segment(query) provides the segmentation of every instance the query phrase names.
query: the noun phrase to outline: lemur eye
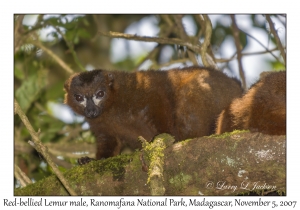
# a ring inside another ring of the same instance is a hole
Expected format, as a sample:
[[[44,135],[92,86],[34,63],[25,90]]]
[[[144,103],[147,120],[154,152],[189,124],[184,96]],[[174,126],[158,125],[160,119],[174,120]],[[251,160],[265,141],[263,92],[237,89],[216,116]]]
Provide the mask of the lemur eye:
[[[102,98],[104,95],[104,91],[101,90],[96,93],[96,98]]]
[[[78,102],[82,102],[84,100],[83,96],[82,96],[78,94],[73,95],[75,96],[75,98]]]

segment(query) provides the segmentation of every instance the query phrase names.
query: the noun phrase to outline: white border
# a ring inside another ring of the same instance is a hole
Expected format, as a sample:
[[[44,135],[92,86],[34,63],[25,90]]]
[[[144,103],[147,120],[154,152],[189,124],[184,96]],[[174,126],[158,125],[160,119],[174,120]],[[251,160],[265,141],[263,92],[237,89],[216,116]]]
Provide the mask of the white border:
[[[1,43],[1,81],[0,85],[2,103],[1,106],[1,158],[0,157],[1,175],[0,206],[3,206],[3,198],[13,200],[13,117],[13,14],[18,13],[89,13],[182,13],[248,13],[287,13],[287,84],[288,88],[287,99],[287,119],[288,123],[287,130],[287,197],[264,197],[265,200],[277,200],[288,201],[299,200],[299,183],[298,179],[300,171],[299,165],[299,144],[300,140],[297,131],[300,108],[299,99],[299,90],[298,86],[300,77],[299,60],[299,21],[298,4],[294,1],[260,0],[244,1],[237,0],[193,1],[189,0],[183,1],[161,1],[156,0],[148,1],[135,0],[119,1],[66,1],[58,0],[46,1],[29,0],[25,1],[1,1],[0,5],[1,11],[0,25],[2,28],[0,37]],[[207,199],[228,200],[232,200],[236,197],[210,197]],[[64,197],[46,197],[50,200],[68,200]],[[249,197],[243,197],[242,200],[256,200],[259,198]],[[106,201],[110,197],[103,197]],[[296,208],[299,208],[300,202]]]

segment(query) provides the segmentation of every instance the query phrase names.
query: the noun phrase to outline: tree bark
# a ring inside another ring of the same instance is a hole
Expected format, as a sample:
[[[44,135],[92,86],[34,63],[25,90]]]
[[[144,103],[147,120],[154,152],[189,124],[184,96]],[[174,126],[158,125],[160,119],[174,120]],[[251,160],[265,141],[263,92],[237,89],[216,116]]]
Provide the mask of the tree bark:
[[[273,191],[286,193],[286,136],[272,136],[259,133],[241,132],[237,131],[228,134],[224,134],[219,136],[215,135],[208,137],[204,137],[187,140],[173,144],[161,152],[164,153],[163,183],[165,190],[165,195],[232,195],[247,194],[251,192],[263,193]],[[64,176],[68,181],[70,185],[78,195],[151,195],[150,186],[148,182],[148,173],[141,170],[145,163],[140,158],[142,150],[129,155],[121,155],[103,160],[95,161],[83,166],[77,166],[66,172]],[[57,178],[53,175],[24,188],[15,189],[15,196],[25,195],[29,196],[36,195],[69,195]]]

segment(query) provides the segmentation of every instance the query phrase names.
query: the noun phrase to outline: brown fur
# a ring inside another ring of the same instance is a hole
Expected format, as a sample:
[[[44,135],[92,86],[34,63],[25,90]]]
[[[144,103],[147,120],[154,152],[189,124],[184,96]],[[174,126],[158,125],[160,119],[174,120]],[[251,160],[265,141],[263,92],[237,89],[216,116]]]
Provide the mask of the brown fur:
[[[277,72],[261,74],[261,79],[249,89],[249,91],[241,98],[235,99],[230,105],[230,106],[223,110],[217,121],[216,133],[219,134],[226,132],[230,132],[234,130],[248,129],[252,131],[256,131],[272,135],[286,135],[286,71]]]
[[[233,79],[229,78],[221,72],[211,69],[207,69],[199,67],[188,67],[190,68],[177,69],[166,71],[153,71],[153,70],[130,73],[115,71],[96,70],[73,75],[65,82],[65,103],[69,105],[78,114],[85,115],[84,109],[75,99],[74,94],[80,94],[91,97],[96,92],[100,89],[104,91],[105,95],[101,104],[96,109],[100,112],[95,118],[85,117],[97,139],[97,159],[118,155],[123,147],[128,146],[133,149],[140,148],[140,143],[136,140],[139,135],[150,141],[156,135],[160,133],[169,133],[174,136],[177,141],[189,138],[204,136],[214,133],[215,127],[215,121],[218,115],[233,99],[242,95],[242,90],[239,83]]]

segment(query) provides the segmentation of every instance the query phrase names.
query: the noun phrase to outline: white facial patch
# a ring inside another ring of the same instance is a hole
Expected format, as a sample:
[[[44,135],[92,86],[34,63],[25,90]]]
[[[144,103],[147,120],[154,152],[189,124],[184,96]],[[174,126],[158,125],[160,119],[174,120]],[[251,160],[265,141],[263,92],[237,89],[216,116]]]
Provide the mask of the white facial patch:
[[[86,104],[87,100],[85,96],[84,99],[82,102],[79,103],[83,106],[86,107]]]
[[[100,99],[98,98],[94,95],[93,98],[92,98],[95,105],[99,106],[100,102],[102,99],[101,97]]]

